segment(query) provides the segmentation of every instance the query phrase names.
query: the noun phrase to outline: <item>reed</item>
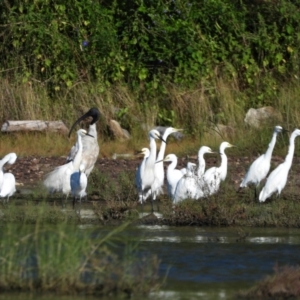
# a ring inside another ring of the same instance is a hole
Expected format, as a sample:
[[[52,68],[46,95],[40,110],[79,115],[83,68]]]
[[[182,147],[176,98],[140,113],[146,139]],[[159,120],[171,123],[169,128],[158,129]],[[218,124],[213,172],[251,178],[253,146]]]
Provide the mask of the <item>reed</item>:
[[[137,253],[139,247],[125,239],[122,234],[128,225],[128,222],[109,230],[105,229],[80,229],[65,223],[54,226],[44,225],[38,223],[29,226],[8,224],[2,227],[1,233],[0,262],[0,291],[25,291],[54,292],[58,294],[76,294],[80,293],[104,295],[114,293],[119,293],[129,295],[133,293],[146,293],[157,287],[157,279],[158,261],[156,257],[150,256],[139,257]]]
[[[157,98],[154,94],[145,100],[140,97],[142,90],[132,91],[124,84],[118,82],[104,89],[99,82],[81,82],[71,88],[56,94],[50,97],[45,86],[38,82],[24,83],[12,82],[4,77],[0,83],[0,120],[4,121],[8,119],[27,119],[62,120],[69,128],[76,118],[93,106],[97,106],[102,113],[98,128],[102,156],[109,157],[115,153],[133,153],[148,144],[147,130],[157,125],[185,128],[185,137],[183,141],[178,141],[174,143],[177,153],[188,155],[204,144],[212,147],[217,146],[223,139],[239,146],[241,156],[244,151],[254,154],[265,147],[265,140],[269,136],[275,124],[273,119],[261,128],[255,129],[247,127],[244,122],[244,115],[252,102],[243,91],[240,91],[235,81],[228,81],[217,75],[213,81],[207,82],[203,81],[192,88],[185,88],[168,83],[162,83],[164,93]],[[66,155],[75,139],[75,134],[69,139],[65,135],[46,133],[1,134],[1,155],[14,150],[21,155],[42,155],[57,156]],[[274,100],[272,105],[281,112],[283,117],[281,125],[291,130],[298,126],[300,118],[299,101],[300,89],[297,82],[282,83],[277,89],[277,96]],[[108,129],[109,119],[117,119],[123,127],[129,130],[132,136],[131,140],[123,142],[113,140]],[[231,130],[225,132],[221,129],[224,124]]]

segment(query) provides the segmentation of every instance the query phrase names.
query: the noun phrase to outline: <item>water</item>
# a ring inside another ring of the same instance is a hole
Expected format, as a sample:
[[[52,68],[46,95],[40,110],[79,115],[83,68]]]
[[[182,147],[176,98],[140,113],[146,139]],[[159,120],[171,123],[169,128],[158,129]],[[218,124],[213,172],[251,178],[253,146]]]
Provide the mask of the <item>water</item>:
[[[147,251],[157,254],[161,261],[160,275],[164,276],[168,272],[168,278],[160,293],[153,294],[153,298],[168,299],[228,299],[239,290],[248,288],[267,275],[272,274],[275,266],[296,265],[300,264],[300,229],[256,228],[210,228],[188,227],[183,228],[163,226],[141,226],[134,232],[142,237],[142,244]],[[240,236],[246,236],[243,240]]]
[[[159,273],[163,284],[159,292],[154,292],[148,296],[148,300],[157,299],[183,300],[204,299],[230,299],[237,291],[248,288],[267,275],[272,274],[275,266],[292,265],[300,265],[300,229],[270,228],[223,228],[189,227],[149,226],[129,227],[122,235],[126,234],[135,240],[139,240],[142,254],[149,253],[157,255],[161,261]],[[67,300],[71,297],[46,296],[22,295],[14,295],[14,299],[51,300],[56,299]],[[79,232],[96,227],[92,225],[82,225],[78,227]],[[0,295],[0,300],[11,299],[11,293],[10,296]],[[80,300],[82,296],[76,297],[72,296],[73,300]],[[107,227],[98,228],[109,232]],[[84,299],[97,299],[92,297],[84,297]]]

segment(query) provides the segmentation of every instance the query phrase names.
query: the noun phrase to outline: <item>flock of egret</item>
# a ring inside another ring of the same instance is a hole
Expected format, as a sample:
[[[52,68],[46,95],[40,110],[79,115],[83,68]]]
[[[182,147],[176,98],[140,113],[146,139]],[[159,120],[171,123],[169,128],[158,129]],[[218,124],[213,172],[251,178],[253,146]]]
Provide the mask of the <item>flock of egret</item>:
[[[225,180],[227,175],[227,156],[224,150],[234,146],[227,142],[221,142],[219,150],[221,161],[220,165],[205,170],[206,165],[204,155],[214,153],[208,146],[201,146],[198,152],[198,165],[190,162],[182,169],[176,169],[178,159],[175,154],[169,154],[165,156],[166,144],[168,136],[181,130],[169,126],[162,135],[157,129],[149,130],[149,148],[142,148],[143,159],[136,171],[135,182],[138,194],[138,201],[143,204],[150,196],[153,210],[153,202],[163,191],[165,178],[164,163],[169,163],[166,172],[167,192],[174,205],[186,199],[193,199],[197,200],[217,193],[220,187],[221,182]],[[73,197],[73,207],[76,200],[86,196],[86,190],[89,176],[94,167],[99,154],[99,148],[97,137],[96,123],[100,117],[100,111],[96,108],[92,108],[85,114],[75,121],[70,130],[69,136],[76,125],[82,120],[88,117],[92,117],[88,130],[81,129],[77,130],[77,139],[68,156],[65,164],[57,167],[46,176],[43,182],[49,193],[57,192],[62,193],[68,198],[70,193]],[[291,167],[295,146],[295,138],[300,135],[300,130],[295,128],[290,137],[288,153],[283,163],[278,165],[269,175],[264,186],[259,195],[258,200],[262,203],[274,193],[280,194],[286,184],[289,171]],[[260,184],[268,175],[271,164],[272,153],[275,146],[278,133],[283,132],[283,127],[275,126],[272,137],[266,152],[260,156],[251,164],[240,185],[240,189],[251,185],[255,185],[255,199],[257,198],[256,191]],[[14,164],[18,156],[14,153],[8,153],[0,162],[0,198],[8,198],[15,193],[15,178],[13,174],[4,172],[4,164]],[[160,150],[157,154],[156,139],[161,140]]]
[[[163,162],[169,162],[166,172],[167,186],[167,191],[170,198],[174,204],[186,199],[200,199],[217,193],[220,187],[221,182],[225,180],[227,175],[227,157],[225,151],[226,148],[235,147],[227,142],[220,143],[219,153],[221,157],[221,162],[220,166],[212,167],[205,171],[205,162],[204,155],[207,153],[214,153],[208,146],[202,146],[198,152],[198,166],[193,163],[188,163],[186,168],[182,169],[176,169],[178,159],[175,154],[169,154],[164,158],[161,157],[165,151],[167,138],[170,133],[179,131],[180,129],[169,127],[163,137],[154,129],[149,132],[150,148],[143,148],[141,152],[144,157],[136,172],[136,187],[139,194],[139,201],[142,203],[148,198],[144,195],[152,195],[152,199],[155,200],[158,194],[157,190],[158,186],[155,183],[159,177],[159,189],[162,189],[164,178]],[[259,201],[263,202],[273,194],[276,193],[279,195],[286,184],[294,153],[295,143],[295,138],[300,135],[300,129],[295,129],[290,137],[289,150],[284,162],[272,171],[268,177],[264,186],[259,195]],[[265,153],[260,156],[252,163],[247,172],[240,185],[240,189],[251,185],[255,185],[255,199],[257,198],[256,191],[262,180],[266,178],[270,170],[272,153],[275,145],[278,133],[283,132],[282,126],[275,126],[271,141]],[[161,146],[162,151],[156,158],[156,147],[155,138],[163,140]]]

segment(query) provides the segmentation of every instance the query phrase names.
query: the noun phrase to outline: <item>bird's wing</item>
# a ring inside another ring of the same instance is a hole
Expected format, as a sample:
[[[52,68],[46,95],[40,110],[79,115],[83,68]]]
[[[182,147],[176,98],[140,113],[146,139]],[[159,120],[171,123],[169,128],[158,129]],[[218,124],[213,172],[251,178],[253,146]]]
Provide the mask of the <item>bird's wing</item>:
[[[61,192],[63,191],[63,187],[66,179],[65,177],[69,175],[69,176],[72,174],[69,174],[71,168],[72,170],[72,161],[68,163],[58,167],[46,175],[46,176],[43,183],[50,193],[57,192]]]
[[[1,187],[0,193],[0,197],[5,197],[10,196],[16,191],[15,186],[15,178],[13,174],[9,173],[5,173],[3,179],[3,183]]]

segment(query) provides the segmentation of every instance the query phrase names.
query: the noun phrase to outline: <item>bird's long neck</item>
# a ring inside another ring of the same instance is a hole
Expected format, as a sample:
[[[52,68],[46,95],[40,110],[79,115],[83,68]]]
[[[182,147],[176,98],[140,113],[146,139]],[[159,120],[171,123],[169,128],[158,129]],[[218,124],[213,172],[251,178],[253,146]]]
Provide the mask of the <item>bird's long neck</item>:
[[[205,170],[206,162],[205,164],[204,153],[200,152],[199,151],[198,158],[198,164],[199,164],[197,173],[198,177],[200,177],[204,174]]]
[[[0,168],[2,171],[4,166],[11,158],[11,154],[6,154],[8,155],[4,156],[2,160],[0,160]]]
[[[176,167],[177,165],[177,160],[178,162],[177,158],[174,158],[171,163],[168,167],[167,171],[168,173],[172,173]]]
[[[147,158],[145,163],[148,165],[154,165],[156,160],[156,149],[157,151],[155,139],[152,137],[150,137],[150,150],[149,157]]]
[[[97,135],[97,132],[96,123],[89,125],[88,133],[93,136],[93,137],[96,141],[98,137]],[[92,137],[87,136],[87,138],[91,138]]]
[[[220,172],[220,176],[221,180],[225,180],[225,179],[227,175],[227,168],[228,162],[227,155],[225,153],[224,149],[221,149],[220,152],[221,159],[221,163],[219,168]]]
[[[164,140],[165,142],[170,134],[170,131],[169,133],[167,129],[164,133],[163,138],[164,141],[161,142],[161,144],[159,152],[157,156],[157,160],[163,160],[165,152],[166,146],[166,142],[165,144]]]
[[[274,132],[270,143],[269,144],[268,148],[265,154],[265,157],[269,157],[267,158],[271,159],[272,154],[276,141],[277,136],[277,132]]]
[[[10,157],[11,156],[7,155],[1,160],[0,161],[0,187],[2,186],[3,182],[4,175],[4,171],[3,169],[5,164],[9,161]]]
[[[284,163],[289,166],[290,169],[292,162],[294,154],[295,146],[295,139],[297,135],[293,134],[292,134],[290,138],[289,147],[288,152],[286,156],[285,161]]]
[[[73,166],[75,170],[79,169],[80,164],[81,162],[83,146],[82,143],[82,139],[80,135],[81,134],[78,134],[77,139],[78,150],[74,158],[73,162]]]

